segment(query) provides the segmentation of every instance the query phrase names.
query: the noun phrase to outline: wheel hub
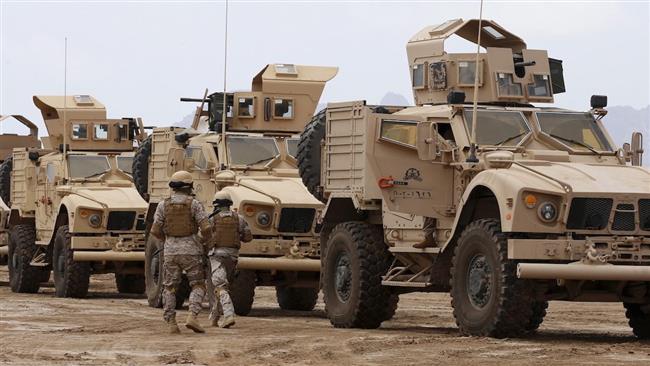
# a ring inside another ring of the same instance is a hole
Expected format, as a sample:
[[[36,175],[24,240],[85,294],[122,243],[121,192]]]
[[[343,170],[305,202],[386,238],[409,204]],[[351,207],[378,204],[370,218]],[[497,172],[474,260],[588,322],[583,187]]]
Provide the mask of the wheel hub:
[[[336,262],[335,273],[335,287],[337,296],[341,302],[346,302],[349,300],[351,292],[352,286],[352,273],[350,261],[349,256],[345,253],[341,253],[338,257]]]
[[[486,306],[490,299],[492,283],[492,269],[485,256],[483,255],[475,255],[468,265],[467,288],[470,301],[475,307],[482,308]]]

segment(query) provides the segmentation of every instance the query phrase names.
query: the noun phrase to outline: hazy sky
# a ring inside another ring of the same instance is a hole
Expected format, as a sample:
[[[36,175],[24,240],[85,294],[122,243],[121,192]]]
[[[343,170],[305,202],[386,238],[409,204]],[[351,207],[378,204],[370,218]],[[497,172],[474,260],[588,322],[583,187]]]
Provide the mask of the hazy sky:
[[[199,97],[206,86],[212,91],[222,90],[223,72],[224,1],[14,1],[0,0],[0,114],[23,114],[41,125],[41,118],[32,102],[33,94],[63,95],[64,37],[68,36],[68,94],[92,94],[107,106],[109,117],[142,116],[147,125],[168,125],[181,119],[192,111],[194,105],[178,102],[180,96]],[[229,21],[228,90],[249,90],[252,77],[266,64],[278,62],[338,66],[340,72],[326,87],[322,101],[365,99],[375,104],[388,92],[396,92],[412,100],[405,50],[406,41],[423,27],[450,19],[478,17],[479,5],[473,1],[230,1]],[[639,108],[650,104],[650,1],[493,1],[485,0],[484,17],[496,21],[525,40],[531,49],[548,49],[550,57],[563,59],[568,93],[556,96],[558,106],[587,110],[591,94],[608,94],[610,105],[629,105]]]

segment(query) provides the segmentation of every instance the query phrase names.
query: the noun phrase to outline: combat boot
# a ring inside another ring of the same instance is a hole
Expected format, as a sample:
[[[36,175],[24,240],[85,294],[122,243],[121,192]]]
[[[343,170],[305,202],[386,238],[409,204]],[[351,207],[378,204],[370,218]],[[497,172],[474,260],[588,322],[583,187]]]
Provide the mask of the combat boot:
[[[413,245],[413,248],[419,249],[423,249],[433,247],[437,246],[436,245],[434,238],[430,235],[426,235],[424,240],[420,242]]]
[[[192,313],[189,313],[187,318],[186,321],[186,327],[192,330],[197,333],[204,333],[205,331],[200,325],[197,319],[197,316]]]
[[[180,330],[177,324],[176,319],[177,318],[173,317],[172,318],[166,321],[169,331],[170,334],[179,334],[180,332]]]
[[[219,325],[220,315],[215,315],[210,318],[211,323],[210,323],[212,327],[218,327]]]
[[[235,325],[235,316],[233,315],[229,315],[222,317],[218,322],[218,326],[221,328],[229,328],[234,325]]]

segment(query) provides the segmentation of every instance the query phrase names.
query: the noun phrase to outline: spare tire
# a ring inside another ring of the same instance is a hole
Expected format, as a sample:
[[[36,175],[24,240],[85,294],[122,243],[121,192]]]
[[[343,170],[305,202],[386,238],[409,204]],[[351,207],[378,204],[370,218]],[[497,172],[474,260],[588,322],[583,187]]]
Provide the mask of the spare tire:
[[[0,197],[5,204],[10,207],[10,186],[12,166],[12,160],[14,159],[10,155],[0,166]]]
[[[322,191],[320,187],[321,157],[321,142],[325,136],[326,108],[315,114],[307,125],[301,135],[298,147],[297,157],[299,172],[303,182],[311,194],[315,196],[319,200],[323,201],[324,199]]]
[[[137,149],[133,161],[132,170],[132,174],[135,187],[143,198],[148,202],[148,184],[149,162],[152,150],[152,136],[148,136]]]

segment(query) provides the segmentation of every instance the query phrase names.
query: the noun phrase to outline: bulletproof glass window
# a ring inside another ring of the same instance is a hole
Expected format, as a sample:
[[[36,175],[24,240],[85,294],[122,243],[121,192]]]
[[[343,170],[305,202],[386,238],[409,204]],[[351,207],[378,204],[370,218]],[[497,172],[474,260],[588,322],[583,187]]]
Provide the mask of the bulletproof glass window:
[[[425,69],[426,71],[425,65],[421,64],[417,64],[412,66],[412,84],[413,88],[420,89],[418,88],[423,88],[426,86],[425,83],[426,78],[425,77]]]
[[[83,140],[88,139],[88,125],[85,123],[76,123],[72,124],[72,139],[75,140]]]
[[[235,165],[249,165],[264,164],[273,159],[280,154],[274,138],[264,137],[234,136],[228,136],[227,140],[230,162]]]
[[[108,135],[109,125],[107,124],[94,124],[93,127],[93,139],[96,140],[108,140]]]
[[[500,146],[517,146],[531,131],[522,113],[514,111],[493,111],[479,110],[477,114],[476,138],[478,145]],[[466,110],[464,114],[469,133],[471,134],[473,121],[472,120],[473,114],[472,110]]]
[[[254,98],[250,97],[241,97],[243,98],[238,98],[238,116],[244,118],[252,118],[255,116],[254,103]]]
[[[128,140],[129,138],[128,134],[129,132],[128,124],[121,124],[119,125],[118,126],[118,137],[120,141]]]
[[[447,71],[446,62],[435,62],[430,64],[430,69],[431,87],[436,90],[443,90],[447,88]]]
[[[207,169],[207,161],[200,146],[188,146],[185,150],[186,156],[193,159],[195,166],[200,169]]]
[[[293,100],[289,99],[277,98],[274,101],[274,118],[289,119],[293,119]]]
[[[76,104],[82,106],[87,106],[92,105],[94,104],[92,98],[88,95],[74,95],[73,98]]]
[[[69,172],[70,178],[89,178],[98,176],[110,170],[110,165],[106,156],[90,155],[68,155]]]
[[[549,75],[533,75],[533,83],[527,85],[528,93],[528,97],[544,97],[546,98],[551,97],[550,84]]]
[[[287,149],[289,155],[295,158],[297,157],[297,155],[299,139],[295,138],[288,138],[290,139],[286,139]]]
[[[46,172],[47,181],[50,183],[53,183],[57,172],[56,166],[52,163],[48,163],[47,165]]]
[[[275,70],[277,74],[279,74],[296,75],[297,73],[296,66],[292,64],[278,64],[276,65],[275,66]]]
[[[614,151],[606,138],[604,133],[593,117],[590,113],[543,112],[537,112],[536,116],[542,132],[547,134],[573,150],[578,150],[589,151],[589,148],[599,151]]]
[[[473,86],[475,81],[476,71],[476,61],[458,61],[458,86]],[[482,83],[482,76],[481,78],[482,70],[482,63],[479,63],[479,85],[483,84]]]
[[[412,147],[416,146],[417,121],[406,121],[382,120],[380,134],[380,139],[386,141]]]
[[[133,157],[129,156],[118,156],[117,159],[118,169],[128,174],[132,174]]]
[[[493,38],[496,39],[504,39],[505,37],[499,32],[494,28],[491,26],[485,26],[484,25],[483,30]]]
[[[497,78],[497,89],[499,97],[520,97],[523,95],[522,91],[522,87],[520,83],[515,83],[513,80],[513,74],[509,73],[497,73],[496,80]]]

